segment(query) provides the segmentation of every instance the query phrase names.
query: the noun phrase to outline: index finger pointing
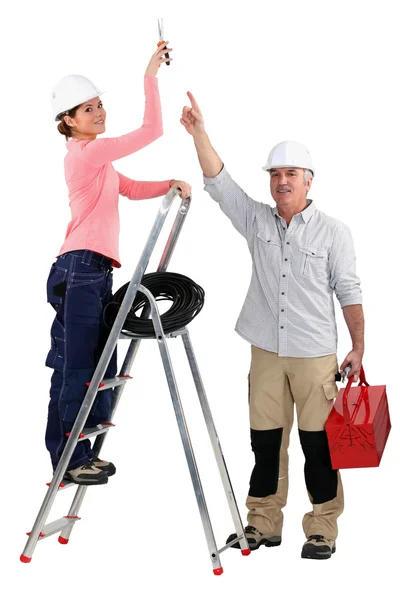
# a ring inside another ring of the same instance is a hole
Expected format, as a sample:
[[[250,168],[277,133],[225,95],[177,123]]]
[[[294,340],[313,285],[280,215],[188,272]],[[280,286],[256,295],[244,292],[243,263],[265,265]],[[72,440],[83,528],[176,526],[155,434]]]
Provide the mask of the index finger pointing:
[[[189,90],[187,93],[187,94],[190,100],[192,106],[196,111],[200,112],[200,109],[193,95]]]

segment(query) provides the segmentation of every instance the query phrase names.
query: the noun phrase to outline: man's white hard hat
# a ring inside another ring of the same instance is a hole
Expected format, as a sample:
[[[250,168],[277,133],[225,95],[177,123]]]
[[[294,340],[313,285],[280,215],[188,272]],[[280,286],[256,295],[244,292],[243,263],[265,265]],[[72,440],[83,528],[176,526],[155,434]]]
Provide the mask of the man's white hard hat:
[[[53,88],[52,93],[52,102],[53,116],[55,121],[61,120],[61,114],[79,105],[104,93],[97,88],[90,80],[83,76],[79,75],[68,75],[57,82]]]
[[[273,147],[268,157],[266,165],[262,169],[268,171],[274,168],[288,168],[293,167],[307,169],[311,171],[315,176],[315,171],[312,163],[310,154],[304,145],[295,141],[283,141]]]

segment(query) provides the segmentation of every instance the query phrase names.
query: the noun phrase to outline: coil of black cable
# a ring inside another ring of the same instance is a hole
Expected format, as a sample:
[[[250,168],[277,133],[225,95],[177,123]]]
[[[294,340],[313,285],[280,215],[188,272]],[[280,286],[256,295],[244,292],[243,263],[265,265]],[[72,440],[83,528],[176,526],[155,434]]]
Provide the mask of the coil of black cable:
[[[172,301],[172,305],[160,316],[164,333],[171,333],[184,327],[196,317],[203,307],[205,293],[202,287],[197,284],[191,279],[181,274],[170,272],[158,272],[145,274],[142,279],[141,284],[149,290],[157,301]],[[149,306],[149,301],[143,292],[138,291],[125,321],[122,331],[146,338],[156,337],[152,319],[138,316],[138,312],[142,309],[142,315]],[[104,318],[107,325],[111,327],[115,320],[117,313],[125,295],[130,282],[128,282],[115,292],[111,301],[105,309]]]

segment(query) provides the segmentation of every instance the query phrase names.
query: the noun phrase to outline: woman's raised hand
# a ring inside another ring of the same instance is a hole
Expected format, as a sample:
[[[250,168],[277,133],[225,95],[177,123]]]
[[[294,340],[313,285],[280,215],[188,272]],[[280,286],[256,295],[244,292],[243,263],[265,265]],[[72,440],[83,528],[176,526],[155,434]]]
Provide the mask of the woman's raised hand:
[[[165,45],[168,45],[168,41],[164,44],[160,46],[152,56],[146,70],[145,76],[157,76],[159,67],[161,66],[161,63],[167,62],[174,60],[171,58],[166,58],[162,56],[167,52],[170,54],[173,48],[165,48]]]
[[[180,121],[190,135],[194,136],[197,134],[205,132],[204,123],[203,117],[199,107],[194,97],[191,92],[186,92],[189,98],[191,103],[191,107],[184,106],[181,117]]]

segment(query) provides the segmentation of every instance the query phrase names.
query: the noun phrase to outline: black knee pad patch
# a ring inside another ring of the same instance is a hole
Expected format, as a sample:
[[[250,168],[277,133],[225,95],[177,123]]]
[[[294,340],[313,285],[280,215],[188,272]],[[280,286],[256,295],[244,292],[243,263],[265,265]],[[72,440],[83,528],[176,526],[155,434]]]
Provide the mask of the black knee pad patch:
[[[278,487],[279,467],[279,458],[283,429],[283,428],[259,431],[251,429],[251,446],[255,456],[255,465],[250,480],[249,496],[262,498],[276,493]]]
[[[300,441],[305,458],[305,465],[304,470],[307,489],[313,500],[313,504],[321,504],[335,498],[337,494],[338,478],[337,471],[332,469],[327,436],[325,431],[312,432],[299,430]]]

